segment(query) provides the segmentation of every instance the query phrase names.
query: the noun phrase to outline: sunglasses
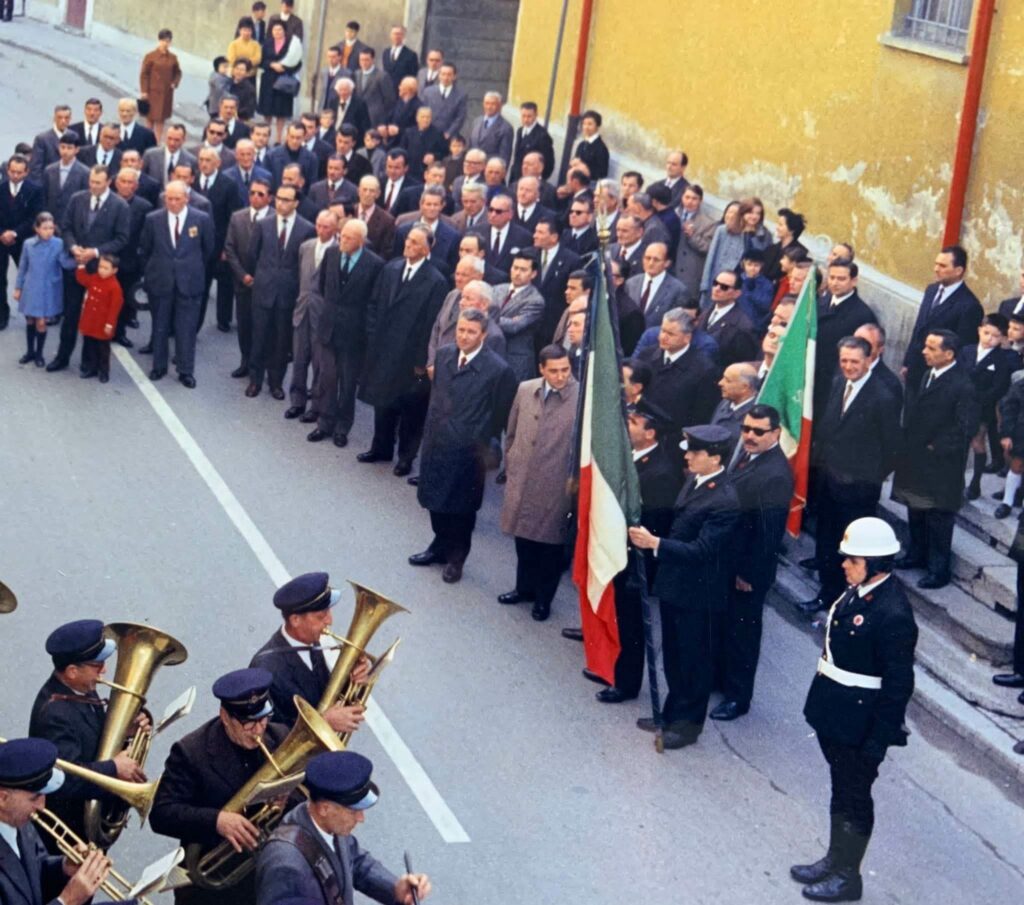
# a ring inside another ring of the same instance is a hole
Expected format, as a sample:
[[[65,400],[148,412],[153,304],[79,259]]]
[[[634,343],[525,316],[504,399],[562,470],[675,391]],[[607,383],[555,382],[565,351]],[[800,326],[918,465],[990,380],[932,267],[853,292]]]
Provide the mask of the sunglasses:
[[[771,432],[772,428],[759,428],[744,424],[741,427],[741,432],[746,434],[749,433],[754,435],[757,437],[761,437]]]
[[[511,213],[511,208],[506,209],[500,208],[496,208],[492,206],[488,208],[490,213],[499,214],[504,214]]]
[[[717,280],[713,282],[713,287],[717,288],[724,291],[731,291],[737,288],[736,286],[722,283]]]
[[[570,215],[583,215],[589,212],[586,210],[570,210]]]

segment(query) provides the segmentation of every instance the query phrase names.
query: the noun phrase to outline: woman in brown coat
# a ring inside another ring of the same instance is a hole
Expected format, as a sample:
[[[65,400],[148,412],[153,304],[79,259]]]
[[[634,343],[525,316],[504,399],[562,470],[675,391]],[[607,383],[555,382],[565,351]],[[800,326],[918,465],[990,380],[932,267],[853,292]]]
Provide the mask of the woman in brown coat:
[[[148,126],[153,129],[157,143],[162,142],[164,122],[172,116],[174,92],[181,82],[182,72],[177,58],[169,49],[173,37],[170,29],[162,29],[158,35],[158,46],[144,57],[140,73],[141,98],[149,103]]]

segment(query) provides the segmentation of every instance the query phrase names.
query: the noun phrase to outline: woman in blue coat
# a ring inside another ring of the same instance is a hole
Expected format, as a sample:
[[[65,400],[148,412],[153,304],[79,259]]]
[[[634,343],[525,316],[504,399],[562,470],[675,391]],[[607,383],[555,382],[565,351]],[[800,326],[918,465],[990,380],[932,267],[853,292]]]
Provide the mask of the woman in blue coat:
[[[63,242],[55,236],[55,221],[51,214],[43,212],[36,217],[34,224],[36,235],[24,243],[15,286],[14,297],[19,303],[19,311],[26,319],[27,353],[18,360],[22,365],[34,361],[37,367],[44,366],[43,349],[46,337],[47,319],[63,313],[63,269],[74,269],[75,261],[65,252]]]

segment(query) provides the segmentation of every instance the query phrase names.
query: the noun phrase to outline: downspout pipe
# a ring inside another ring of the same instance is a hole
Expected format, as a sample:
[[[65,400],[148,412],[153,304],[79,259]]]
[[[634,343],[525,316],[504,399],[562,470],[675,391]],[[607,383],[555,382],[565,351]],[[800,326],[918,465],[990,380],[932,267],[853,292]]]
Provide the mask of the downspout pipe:
[[[972,46],[969,62],[952,175],[943,241],[944,245],[958,244],[962,233],[964,207],[970,180],[971,166],[978,123],[978,116],[985,75],[988,52],[996,4],[996,0],[980,0],[976,16]]]
[[[594,0],[582,0],[581,17],[570,107],[559,175],[559,183],[564,182],[578,130],[585,77],[587,68]]]

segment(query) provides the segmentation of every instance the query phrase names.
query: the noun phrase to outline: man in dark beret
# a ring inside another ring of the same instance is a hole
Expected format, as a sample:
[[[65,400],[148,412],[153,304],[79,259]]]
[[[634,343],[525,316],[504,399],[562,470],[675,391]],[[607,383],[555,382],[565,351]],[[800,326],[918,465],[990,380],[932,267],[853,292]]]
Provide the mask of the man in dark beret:
[[[259,830],[244,814],[225,810],[224,806],[235,794],[266,762],[260,743],[272,754],[288,733],[286,725],[269,722],[273,711],[270,693],[273,676],[265,669],[243,669],[228,673],[216,681],[211,691],[221,701],[218,715],[174,744],[166,762],[160,786],[150,816],[150,825],[155,832],[179,839],[184,847],[196,842],[208,851],[226,839],[237,851],[257,849],[260,837]],[[255,895],[252,872],[228,889],[209,890],[194,886],[175,890],[175,902],[179,905],[252,905]]]
[[[360,847],[352,832],[365,818],[365,812],[377,802],[380,792],[371,779],[372,762],[355,752],[339,751],[316,755],[308,762],[305,778],[310,800],[294,809],[274,832],[258,856],[256,879],[256,905],[277,905],[289,896],[301,896],[322,905],[352,904],[355,890],[380,903],[412,905],[415,893],[421,901],[431,892],[431,882],[425,874],[394,875]]]
[[[277,590],[272,603],[281,613],[283,624],[253,657],[250,666],[268,670],[274,675],[270,692],[277,720],[289,726],[294,724],[298,714],[292,698],[297,695],[317,707],[340,653],[338,646],[331,641],[322,646],[323,633],[333,625],[332,610],[341,597],[341,591],[330,586],[328,572],[313,572],[296,576]],[[340,733],[356,731],[365,717],[362,705],[343,706],[337,703],[321,714],[334,730]],[[353,681],[364,682],[369,669],[369,661],[362,657],[352,674]]]
[[[139,764],[122,751],[111,760],[97,761],[96,757],[105,719],[105,700],[97,696],[97,686],[106,669],[106,660],[115,652],[116,644],[104,635],[104,624],[99,620],[76,620],[61,626],[48,636],[45,647],[53,662],[54,671],[38,693],[31,712],[29,733],[32,737],[46,739],[55,744],[62,759],[106,776],[133,782],[143,782],[147,779]],[[51,799],[50,808],[77,834],[84,837],[84,803],[89,800],[106,798],[106,793],[84,779],[68,776],[60,790]],[[136,724],[137,728],[149,727],[149,717],[141,713]],[[48,839],[47,844],[55,854],[57,847]]]
[[[31,819],[47,806],[47,796],[59,790],[65,779],[65,773],[55,766],[58,754],[56,746],[44,739],[22,738],[0,744],[0,904],[43,905],[42,889],[63,887],[55,901],[64,905],[85,905],[98,890],[110,871],[111,863],[101,851],[93,850],[86,854],[81,865],[74,865],[63,856],[49,856]]]

